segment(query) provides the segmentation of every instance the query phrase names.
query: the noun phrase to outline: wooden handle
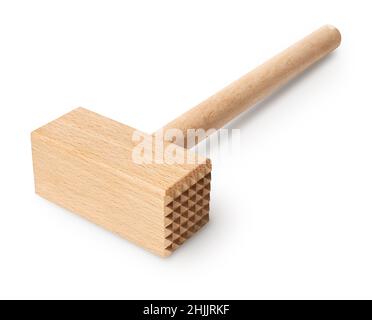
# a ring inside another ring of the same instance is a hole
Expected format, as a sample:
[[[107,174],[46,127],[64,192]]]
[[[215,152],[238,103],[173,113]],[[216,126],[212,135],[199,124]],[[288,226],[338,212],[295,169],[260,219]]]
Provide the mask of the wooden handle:
[[[330,25],[326,25],[317,30],[244,76],[229,85],[206,100],[166,125],[162,130],[173,129],[181,129],[186,137],[188,129],[218,129],[251,106],[269,95],[310,66],[338,47],[341,41],[341,36],[339,31],[334,27]],[[192,147],[189,143],[188,147]]]

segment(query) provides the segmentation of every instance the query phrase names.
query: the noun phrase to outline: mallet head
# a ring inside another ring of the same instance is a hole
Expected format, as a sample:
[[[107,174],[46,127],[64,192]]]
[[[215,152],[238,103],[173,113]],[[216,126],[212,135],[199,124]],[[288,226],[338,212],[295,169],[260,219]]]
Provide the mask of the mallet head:
[[[32,149],[36,192],[41,196],[71,211],[76,213],[105,228],[161,256],[168,256],[209,221],[210,178],[211,168],[210,160],[199,157],[197,163],[176,163],[172,164],[160,163],[134,163],[133,158],[133,149],[137,145],[132,139],[134,129],[82,108],[78,108],[56,120],[32,132]],[[182,150],[186,155],[190,151]]]

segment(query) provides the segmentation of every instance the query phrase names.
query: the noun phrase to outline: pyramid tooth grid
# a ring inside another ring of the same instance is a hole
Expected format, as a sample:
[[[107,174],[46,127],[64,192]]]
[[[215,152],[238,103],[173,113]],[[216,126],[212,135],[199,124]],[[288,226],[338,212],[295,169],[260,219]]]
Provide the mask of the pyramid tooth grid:
[[[167,203],[165,209],[165,248],[169,251],[174,251],[188,239],[205,225],[209,220],[209,210],[210,190],[211,174],[209,173],[204,176],[200,175],[197,180],[193,181],[193,185],[187,189],[184,185],[182,191],[177,193],[177,197]]]

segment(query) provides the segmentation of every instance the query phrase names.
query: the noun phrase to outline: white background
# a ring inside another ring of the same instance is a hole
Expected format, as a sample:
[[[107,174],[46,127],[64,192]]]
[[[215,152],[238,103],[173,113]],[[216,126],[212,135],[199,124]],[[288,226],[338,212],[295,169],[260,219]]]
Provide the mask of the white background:
[[[124,299],[221,298],[372,298],[372,127],[371,82],[372,62],[370,1],[264,1],[161,1],[11,1],[1,0],[0,5],[0,198],[0,298],[120,298]],[[226,144],[222,146],[220,155],[213,155],[213,176],[210,224],[168,259],[162,259],[34,195],[30,139],[30,132],[80,105],[146,132],[152,132],[293,42],[326,23],[335,24],[343,34],[343,45],[333,54],[269,99],[231,124],[228,128],[241,128],[241,156],[230,155]]]

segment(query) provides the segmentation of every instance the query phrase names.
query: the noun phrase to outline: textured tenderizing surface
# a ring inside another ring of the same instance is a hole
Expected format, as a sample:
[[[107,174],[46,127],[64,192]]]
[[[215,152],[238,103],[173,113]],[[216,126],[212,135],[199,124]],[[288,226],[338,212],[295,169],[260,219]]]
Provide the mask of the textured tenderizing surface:
[[[211,173],[204,175],[201,173],[198,177],[198,179],[193,181],[193,184],[181,193],[175,198],[170,199],[169,203],[166,204],[166,215],[165,219],[166,233],[166,250],[172,252],[185,242],[189,238],[209,221],[209,212],[210,190]]]
[[[82,108],[78,108],[58,119],[32,132],[32,150],[36,193],[45,198],[161,256],[167,256],[203,226],[208,220],[211,164],[209,160],[198,157],[198,164],[159,164],[155,163],[137,164],[132,161],[132,150],[138,144],[131,141],[134,129]]]

